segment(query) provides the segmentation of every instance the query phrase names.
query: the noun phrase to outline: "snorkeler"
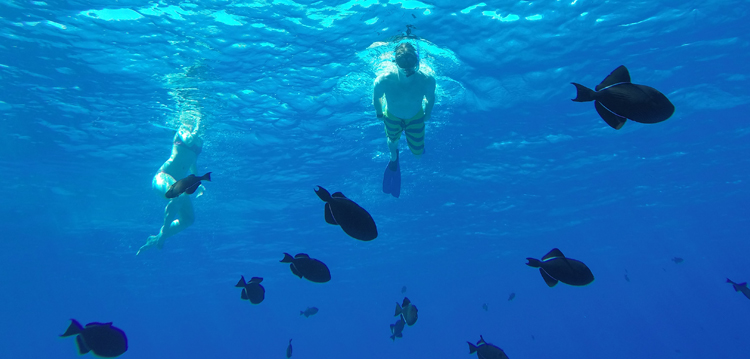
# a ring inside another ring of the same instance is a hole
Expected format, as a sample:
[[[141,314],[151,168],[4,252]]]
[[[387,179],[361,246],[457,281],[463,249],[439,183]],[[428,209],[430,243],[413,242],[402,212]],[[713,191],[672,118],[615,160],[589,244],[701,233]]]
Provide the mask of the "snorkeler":
[[[425,122],[430,119],[432,109],[434,105],[436,84],[434,77],[419,71],[419,56],[415,48],[408,41],[398,45],[395,50],[395,62],[398,70],[382,74],[374,81],[373,102],[377,118],[383,119],[390,155],[390,161],[384,173],[383,186],[383,193],[389,193],[396,198],[400,196],[400,172],[398,143],[402,132],[405,132],[407,143],[412,153],[418,157],[424,153],[425,127]],[[423,108],[423,100],[427,101]]]
[[[203,141],[198,134],[200,126],[200,114],[192,121],[184,119],[189,116],[183,116],[182,124],[174,137],[171,157],[162,165],[152,181],[152,186],[161,198],[169,201],[165,209],[164,220],[159,234],[150,236],[145,244],[141,246],[136,255],[147,249],[155,246],[161,250],[166,239],[178,233],[194,223],[194,212],[189,194],[183,194],[168,200],[166,195],[170,188],[177,180],[186,177],[188,170],[193,174],[197,174],[197,158],[202,151]],[[199,185],[196,191],[196,197],[200,197],[204,193],[205,189],[203,185]]]

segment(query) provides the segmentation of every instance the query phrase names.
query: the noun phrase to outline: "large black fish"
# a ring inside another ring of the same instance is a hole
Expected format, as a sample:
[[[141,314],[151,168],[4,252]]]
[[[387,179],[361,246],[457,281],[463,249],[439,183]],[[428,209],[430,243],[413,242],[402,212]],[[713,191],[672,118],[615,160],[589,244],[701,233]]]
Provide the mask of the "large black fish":
[[[620,129],[627,119],[648,124],[661,122],[671,117],[675,110],[674,106],[664,94],[651,87],[631,83],[629,72],[625,66],[619,66],[603,80],[600,84],[595,87],[595,91],[576,83],[571,83],[577,88],[577,97],[571,101],[582,102],[595,101],[595,108],[602,119],[614,129]]]
[[[65,337],[77,335],[76,340],[80,356],[90,351],[97,356],[108,358],[116,357],[126,352],[128,348],[127,339],[125,333],[120,329],[113,326],[111,322],[107,323],[100,323],[94,322],[88,324],[84,327],[74,319],[71,319],[71,323],[66,332],[60,336]]]
[[[165,197],[169,199],[175,198],[182,194],[182,193],[193,194],[201,184],[201,181],[211,181],[210,176],[211,172],[209,172],[204,175],[200,177],[198,177],[192,174],[174,183],[165,194]]]
[[[403,300],[403,304],[401,305],[397,302],[394,316],[402,315],[406,323],[410,326],[414,325],[418,318],[418,311],[417,307],[413,305],[406,296]]]
[[[235,287],[243,288],[241,294],[241,299],[245,300],[249,300],[253,304],[257,304],[261,303],[264,299],[265,291],[264,287],[260,284],[264,279],[260,277],[252,277],[250,281],[246,282],[243,275],[241,278]]]
[[[331,275],[327,266],[322,262],[316,259],[310,258],[308,254],[300,253],[292,257],[289,253],[284,253],[284,258],[279,262],[286,263],[291,263],[290,268],[293,273],[300,278],[304,278],[317,283],[324,283],[330,281]]]
[[[559,249],[555,248],[543,257],[541,261],[533,258],[527,258],[528,262],[527,265],[535,268],[539,268],[540,272],[546,283],[550,287],[555,286],[559,281],[574,286],[583,286],[589,284],[594,280],[594,276],[588,267],[583,263],[574,259],[566,258]]]
[[[363,208],[353,201],[347,198],[341,192],[337,192],[332,195],[323,187],[317,186],[315,191],[319,198],[325,202],[324,211],[325,221],[330,224],[339,225],[346,234],[356,239],[364,241],[369,241],[374,239],[378,236],[376,224],[370,214]]]
[[[737,291],[742,292],[749,300],[750,298],[750,290],[746,282],[740,283],[736,283],[732,281],[729,279],[727,279],[727,283],[731,283],[736,292]]]
[[[472,344],[471,342],[466,342],[469,344],[470,354],[472,354],[476,352],[479,359],[509,359],[502,349],[490,343],[486,343],[482,336],[480,334],[480,339],[477,343],[477,345]]]
[[[395,338],[401,338],[403,337],[402,332],[404,328],[405,323],[403,317],[399,317],[399,319],[395,324],[391,324],[390,327],[392,334],[390,338],[395,341]]]

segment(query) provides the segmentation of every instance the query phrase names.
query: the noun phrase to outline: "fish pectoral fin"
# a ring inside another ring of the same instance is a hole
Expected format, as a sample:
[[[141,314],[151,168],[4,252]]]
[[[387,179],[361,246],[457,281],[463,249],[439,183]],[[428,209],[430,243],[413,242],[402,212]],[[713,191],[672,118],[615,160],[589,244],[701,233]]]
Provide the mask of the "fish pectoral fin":
[[[600,84],[595,87],[595,90],[598,91],[609,86],[619,83],[630,83],[631,81],[629,73],[625,66],[621,65],[610,73]]]
[[[608,109],[598,101],[595,101],[595,107],[597,112],[604,121],[611,127],[618,130],[625,124],[626,118],[618,115]]]
[[[90,350],[86,345],[81,335],[79,335],[76,337],[77,347],[78,345],[79,354],[82,355],[88,353]]]
[[[559,281],[555,279],[550,276],[544,269],[540,268],[540,272],[548,287],[554,287],[558,282]]]
[[[324,209],[324,215],[326,223],[328,223],[334,225],[338,225],[338,224],[335,220],[331,211],[330,204],[326,202]]]

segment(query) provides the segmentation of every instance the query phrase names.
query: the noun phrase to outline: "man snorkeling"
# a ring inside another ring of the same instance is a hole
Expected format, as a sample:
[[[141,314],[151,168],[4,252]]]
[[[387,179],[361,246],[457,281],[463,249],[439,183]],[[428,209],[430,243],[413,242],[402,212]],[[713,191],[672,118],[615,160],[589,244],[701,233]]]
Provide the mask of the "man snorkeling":
[[[377,118],[383,119],[390,155],[390,161],[384,173],[383,192],[388,193],[395,197],[400,197],[400,172],[398,143],[402,132],[405,132],[408,147],[415,156],[419,157],[424,153],[425,123],[430,118],[432,109],[434,105],[436,84],[434,77],[419,71],[419,56],[414,46],[407,42],[403,42],[395,48],[395,62],[398,70],[389,72],[379,75],[374,83],[373,100]]]

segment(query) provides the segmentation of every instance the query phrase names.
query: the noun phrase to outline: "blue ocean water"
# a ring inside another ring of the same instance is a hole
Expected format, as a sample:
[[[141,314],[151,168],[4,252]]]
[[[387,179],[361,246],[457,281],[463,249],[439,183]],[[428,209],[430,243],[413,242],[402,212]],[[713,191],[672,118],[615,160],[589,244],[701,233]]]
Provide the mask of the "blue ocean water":
[[[750,302],[725,281],[750,282],[748,202],[750,198],[749,52],[750,6],[746,0],[672,1],[535,0],[479,3],[466,1],[133,1],[0,1],[0,169],[4,176],[0,214],[0,305],[4,324],[0,329],[0,358],[78,358],[74,338],[59,338],[73,318],[81,322],[112,322],[127,333],[130,348],[122,358],[283,358],[290,338],[295,358],[471,358],[466,341],[476,342],[480,335],[515,358],[745,358]],[[402,194],[398,199],[381,192],[382,173],[389,159],[383,128],[372,108],[372,82],[392,65],[394,37],[405,31],[412,24],[424,71],[437,79],[437,103],[427,127],[425,156],[416,160],[401,142]],[[159,249],[134,256],[148,236],[158,233],[166,202],[152,191],[150,179],[170,154],[173,132],[184,116],[201,112],[205,145],[198,161],[198,173],[213,171],[205,196],[194,199],[196,222]],[[628,67],[633,81],[660,89],[677,107],[669,121],[648,125],[629,121],[618,131],[601,121],[592,103],[575,103],[574,81],[592,88],[620,64]],[[356,241],[323,220],[323,204],[312,191],[317,184],[345,194],[367,209],[378,224],[379,237],[371,242]],[[547,287],[536,269],[525,266],[526,257],[539,258],[555,247],[588,265],[597,279],[586,287]],[[281,260],[284,253],[308,253],[329,265],[333,280],[322,285],[297,278]],[[419,321],[394,342],[389,338],[395,304],[406,296],[419,308]],[[257,306],[241,300],[235,284],[241,275],[263,277],[267,298]],[[308,319],[297,313],[312,305],[321,311]]]

